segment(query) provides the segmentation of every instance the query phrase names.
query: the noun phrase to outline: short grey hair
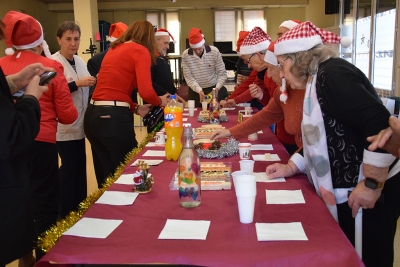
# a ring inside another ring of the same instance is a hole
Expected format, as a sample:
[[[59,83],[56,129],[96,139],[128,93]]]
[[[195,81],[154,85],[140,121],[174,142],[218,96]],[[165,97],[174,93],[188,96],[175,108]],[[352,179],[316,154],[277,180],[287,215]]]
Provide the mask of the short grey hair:
[[[290,53],[282,55],[291,58],[293,62],[290,71],[294,76],[302,81],[305,81],[309,75],[313,75],[317,72],[319,64],[326,60],[330,58],[334,58],[338,57],[338,53],[334,46],[327,44],[318,45],[310,49],[310,50],[293,53]]]

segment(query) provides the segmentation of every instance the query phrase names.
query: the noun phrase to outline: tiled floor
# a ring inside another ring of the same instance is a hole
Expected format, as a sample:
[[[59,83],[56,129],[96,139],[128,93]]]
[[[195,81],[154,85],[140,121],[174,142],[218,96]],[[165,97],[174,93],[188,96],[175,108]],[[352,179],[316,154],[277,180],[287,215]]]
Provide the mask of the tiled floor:
[[[86,142],[87,165],[88,185],[88,195],[92,192],[97,189],[97,183],[95,177],[92,159],[91,155],[91,151],[89,142]],[[398,228],[397,234],[395,240],[395,249],[394,247],[395,254],[395,258],[393,266],[396,267],[400,267],[400,219],[398,222],[397,230]],[[136,137],[139,143],[144,137],[145,137],[147,133],[145,128],[143,127],[141,131],[139,127],[135,127]],[[15,261],[5,266],[8,267],[18,267],[18,263],[19,262]]]

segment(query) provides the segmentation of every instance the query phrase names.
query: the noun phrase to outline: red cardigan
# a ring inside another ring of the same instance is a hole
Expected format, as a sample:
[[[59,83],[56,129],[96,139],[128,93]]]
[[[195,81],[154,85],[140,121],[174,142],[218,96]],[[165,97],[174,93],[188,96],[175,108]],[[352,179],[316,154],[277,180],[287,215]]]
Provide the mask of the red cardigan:
[[[131,105],[131,110],[133,111],[137,103],[133,103],[130,96],[133,90],[137,88],[140,95],[143,100],[155,106],[161,105],[161,101],[152,86],[151,71],[151,59],[149,51],[142,45],[132,42],[126,42],[108,51],[103,59],[99,74],[98,75],[97,85],[92,97],[93,100],[107,100],[127,102]]]
[[[56,70],[57,74],[49,86],[49,90],[43,94],[39,101],[41,111],[40,124],[40,130],[35,140],[51,143],[56,143],[57,122],[65,124],[71,124],[77,119],[78,114],[73,102],[67,82],[64,74],[64,70],[62,65],[56,61],[42,56],[29,51],[17,51],[11,56],[6,56],[0,59],[0,65],[3,69],[5,75],[10,75],[18,72],[28,65],[34,63],[42,63],[45,67],[50,67]]]

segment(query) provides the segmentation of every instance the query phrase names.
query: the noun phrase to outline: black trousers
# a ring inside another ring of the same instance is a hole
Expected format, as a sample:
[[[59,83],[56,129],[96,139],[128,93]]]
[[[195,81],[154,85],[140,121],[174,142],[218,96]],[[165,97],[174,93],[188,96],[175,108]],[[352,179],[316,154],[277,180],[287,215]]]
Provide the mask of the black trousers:
[[[394,248],[393,244],[396,231],[397,223],[400,213],[400,175],[399,173],[385,182],[384,190],[382,190],[383,198],[383,203],[376,202],[374,209],[363,209],[362,240],[362,259],[367,267],[392,267],[394,258]],[[347,202],[337,205],[338,209],[339,224],[349,240],[354,246],[355,234],[355,221],[351,214],[351,210]]]
[[[35,141],[31,149],[32,160],[31,161],[31,169],[29,183],[31,198],[31,205],[34,217],[35,232],[36,236],[40,235],[56,223],[58,215],[59,191],[59,183],[58,158],[56,144],[44,142]],[[40,249],[35,249],[36,253],[36,259],[39,260],[45,253]]]
[[[84,127],[85,133],[92,147],[93,152],[96,154],[96,160],[94,160],[94,167],[96,172],[96,177],[99,187],[103,184],[108,175],[112,175],[120,164],[123,163],[128,152],[129,152],[138,145],[135,136],[133,121],[133,115],[129,108],[116,106],[95,106],[90,104],[86,111],[84,119]],[[98,174],[103,174],[99,178]]]
[[[200,98],[199,94],[195,92],[190,88],[188,90],[188,100],[195,100],[195,106],[197,107],[201,107],[202,105],[200,102]],[[227,89],[223,86],[218,91],[218,102],[227,98],[228,97],[228,93]],[[205,96],[206,95],[212,92],[212,89],[216,87],[214,86],[206,88],[202,88],[204,92]]]
[[[60,181],[60,191],[59,214],[62,219],[72,211],[77,210],[79,203],[83,201],[87,196],[87,181],[86,160],[85,139],[81,139],[79,140],[61,141],[57,141],[57,148],[61,161],[61,165],[59,169]]]

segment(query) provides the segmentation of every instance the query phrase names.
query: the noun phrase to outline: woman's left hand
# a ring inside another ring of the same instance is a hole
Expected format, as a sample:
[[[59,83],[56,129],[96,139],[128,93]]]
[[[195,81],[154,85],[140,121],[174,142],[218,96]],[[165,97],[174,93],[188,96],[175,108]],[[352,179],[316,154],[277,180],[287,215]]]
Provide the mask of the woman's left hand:
[[[143,117],[148,114],[152,105],[150,104],[146,104],[138,106],[137,111],[138,114],[142,117]]]
[[[253,98],[257,98],[257,99],[261,97],[263,95],[263,91],[258,85],[254,84],[250,84],[249,87],[250,93]]]
[[[348,201],[349,206],[352,210],[352,215],[354,219],[356,217],[359,208],[370,209],[374,208],[376,202],[380,196],[382,191],[382,189],[371,189],[365,186],[365,184],[364,180],[363,180],[359,182],[350,195]]]

